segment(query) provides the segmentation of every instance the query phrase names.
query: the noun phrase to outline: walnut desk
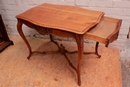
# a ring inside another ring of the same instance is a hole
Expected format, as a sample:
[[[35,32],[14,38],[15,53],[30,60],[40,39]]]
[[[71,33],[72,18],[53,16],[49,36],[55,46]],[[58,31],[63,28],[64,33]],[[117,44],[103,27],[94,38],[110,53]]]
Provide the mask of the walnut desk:
[[[36,30],[38,32],[43,35],[48,34],[50,35],[51,41],[53,41],[59,48],[60,51],[61,49],[63,56],[64,54],[67,59],[67,60],[72,68],[76,71],[78,80],[78,84],[81,85],[81,80],[80,76],[81,64],[84,48],[84,35],[88,30],[96,25],[100,22],[100,20],[104,14],[104,12],[90,10],[77,7],[73,6],[63,5],[59,5],[44,3],[44,4],[34,7],[28,10],[23,13],[16,16],[17,20],[18,20],[17,27],[19,33],[21,37],[22,37],[26,44],[29,50],[29,54],[28,59],[29,59],[31,55],[34,51],[32,51],[31,47],[23,33],[22,29],[22,25],[24,24],[29,27]],[[65,54],[66,51],[63,45],[59,45],[53,40],[52,35],[55,35],[63,37],[70,37],[75,39],[77,43],[78,51],[78,59],[77,68],[74,67],[70,62]]]

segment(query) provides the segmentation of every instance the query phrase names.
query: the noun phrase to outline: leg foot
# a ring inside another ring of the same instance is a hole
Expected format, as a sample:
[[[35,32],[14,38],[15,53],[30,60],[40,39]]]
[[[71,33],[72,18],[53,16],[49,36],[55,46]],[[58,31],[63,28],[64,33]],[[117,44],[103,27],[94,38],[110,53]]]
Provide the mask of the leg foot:
[[[81,86],[81,82],[82,81],[78,82],[78,85]]]
[[[101,58],[101,55],[100,55],[96,53],[95,54],[99,57],[97,58]]]
[[[32,55],[30,55],[26,58],[29,60],[30,60],[30,56]]]

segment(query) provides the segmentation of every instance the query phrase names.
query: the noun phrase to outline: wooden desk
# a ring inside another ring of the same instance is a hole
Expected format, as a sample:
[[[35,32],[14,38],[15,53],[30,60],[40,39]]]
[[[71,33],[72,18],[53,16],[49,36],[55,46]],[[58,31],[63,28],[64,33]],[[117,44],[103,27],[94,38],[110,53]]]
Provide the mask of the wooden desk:
[[[70,64],[75,71],[77,72],[78,84],[81,85],[81,80],[80,76],[81,64],[84,48],[84,35],[88,30],[96,25],[100,20],[104,14],[103,12],[98,11],[94,11],[81,8],[72,6],[62,5],[58,5],[43,3],[45,4],[40,5],[30,9],[23,13],[16,16],[16,17],[18,20],[17,28],[19,33],[27,45],[29,52],[28,60],[33,52],[29,44],[22,31],[22,24],[28,25],[27,26],[32,28],[39,32],[39,33],[43,35],[48,34],[50,34],[51,38],[52,41],[54,42],[51,35],[55,35],[63,37],[71,37],[75,39],[77,43],[78,51],[78,58],[77,69],[71,64]],[[59,49],[66,51],[62,45],[60,47],[58,44]],[[64,52],[61,53],[64,54],[66,56]],[[67,59],[69,63],[70,63],[68,59]]]

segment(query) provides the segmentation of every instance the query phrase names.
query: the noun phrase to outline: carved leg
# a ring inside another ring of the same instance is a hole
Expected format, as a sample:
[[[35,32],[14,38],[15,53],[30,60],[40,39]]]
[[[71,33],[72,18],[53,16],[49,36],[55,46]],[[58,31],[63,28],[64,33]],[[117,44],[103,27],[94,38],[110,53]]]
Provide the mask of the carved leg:
[[[101,56],[100,54],[99,56],[98,49],[99,42],[96,42],[95,52],[98,57],[100,58]]]
[[[50,33],[49,37],[50,35],[50,39],[52,43],[53,41],[53,37]]]
[[[130,26],[129,29],[127,36],[127,39],[129,39],[130,35]]]
[[[77,70],[78,84],[80,87],[81,83],[81,78],[80,74],[81,68],[81,63],[83,55],[84,47],[83,35],[76,35],[76,39],[75,37],[77,43],[78,51],[78,59]]]
[[[17,29],[21,37],[22,37],[26,44],[29,50],[29,57],[28,55],[27,59],[30,59],[30,57],[32,53],[31,47],[30,46],[28,42],[23,33],[22,29],[22,25],[23,23],[19,20],[18,19],[17,28]]]

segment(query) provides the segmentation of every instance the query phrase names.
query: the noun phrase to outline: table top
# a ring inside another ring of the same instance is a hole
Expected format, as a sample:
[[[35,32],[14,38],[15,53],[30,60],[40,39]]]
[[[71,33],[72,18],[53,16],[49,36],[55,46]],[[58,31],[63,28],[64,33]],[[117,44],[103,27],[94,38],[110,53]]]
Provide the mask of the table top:
[[[16,16],[16,18],[24,20],[32,23],[39,26],[44,27],[50,28],[57,29],[78,34],[83,34],[89,30],[91,28],[100,22],[100,20],[104,14],[104,12],[91,10],[86,9],[77,7],[75,6],[62,5],[58,5],[45,3],[41,5],[39,5],[28,10],[23,13],[20,14]]]

